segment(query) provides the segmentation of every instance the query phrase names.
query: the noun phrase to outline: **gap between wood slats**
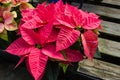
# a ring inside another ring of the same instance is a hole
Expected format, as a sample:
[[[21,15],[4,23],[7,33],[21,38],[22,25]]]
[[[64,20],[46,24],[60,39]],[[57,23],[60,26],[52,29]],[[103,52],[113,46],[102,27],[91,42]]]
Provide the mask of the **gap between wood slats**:
[[[115,18],[102,15],[100,15],[100,19],[103,19],[101,20],[112,22],[120,24],[120,19]],[[99,15],[98,13],[97,15]]]
[[[102,32],[101,31],[99,37],[102,38],[109,40],[116,41],[116,42],[120,42],[120,36],[114,35],[112,33],[110,34]]]
[[[119,65],[120,67],[120,58],[118,57],[113,56],[103,53],[100,52],[101,56],[101,58],[96,58],[96,59],[107,62],[112,64]]]

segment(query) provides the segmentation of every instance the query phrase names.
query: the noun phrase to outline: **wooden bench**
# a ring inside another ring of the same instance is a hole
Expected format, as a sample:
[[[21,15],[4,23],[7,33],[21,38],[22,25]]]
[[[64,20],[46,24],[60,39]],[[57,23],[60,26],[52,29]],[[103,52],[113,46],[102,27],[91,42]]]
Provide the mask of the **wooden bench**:
[[[92,0],[86,0],[88,1],[84,3],[82,9],[89,12],[93,12],[99,15],[102,20],[102,22],[103,30],[100,31],[99,46],[98,48],[102,56],[98,59],[99,58],[93,59],[93,62],[88,61],[90,60],[85,60],[79,63],[79,65],[78,72],[93,76],[98,77],[105,80],[120,80],[120,1],[118,0],[102,0],[102,2],[98,3],[96,3]],[[80,4],[78,3],[73,2],[72,4],[76,6],[77,6]]]

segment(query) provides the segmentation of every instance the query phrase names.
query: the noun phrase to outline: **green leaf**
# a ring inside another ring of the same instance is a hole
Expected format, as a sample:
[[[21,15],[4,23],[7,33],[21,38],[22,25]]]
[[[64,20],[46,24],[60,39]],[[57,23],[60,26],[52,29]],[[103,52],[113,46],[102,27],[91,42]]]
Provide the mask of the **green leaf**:
[[[58,62],[56,62],[48,61],[46,69],[44,78],[46,78],[42,80],[57,80],[60,70],[60,65],[59,67]]]
[[[7,3],[3,5],[5,8],[11,5],[10,1],[9,3]]]
[[[60,67],[62,67],[64,73],[66,73],[66,71],[69,65],[67,64],[60,63],[60,65],[59,63]]]
[[[5,29],[1,34],[0,32],[0,38],[6,41],[8,41],[8,37],[7,32]]]
[[[65,59],[67,59],[67,56],[65,51],[63,49],[61,52]]]
[[[94,56],[96,58],[101,58],[101,52],[100,54],[98,47]]]

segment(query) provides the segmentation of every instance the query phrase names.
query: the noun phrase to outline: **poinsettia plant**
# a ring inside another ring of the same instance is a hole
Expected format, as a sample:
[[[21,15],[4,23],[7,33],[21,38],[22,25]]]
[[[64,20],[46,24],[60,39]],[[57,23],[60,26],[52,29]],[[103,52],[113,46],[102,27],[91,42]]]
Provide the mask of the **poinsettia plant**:
[[[84,59],[85,58],[92,60],[93,57],[96,52],[98,44],[98,34],[99,34],[98,30],[101,29],[100,21],[99,16],[93,13],[89,13],[81,10],[76,7],[73,6],[68,4],[65,4],[60,0],[56,3],[52,3],[46,4],[48,3],[44,2],[41,4],[39,4],[35,7],[28,3],[29,0],[0,0],[0,38],[1,38],[11,43],[10,44],[10,45],[4,50],[10,54],[19,56],[20,58],[19,62],[18,63],[15,67],[15,68],[19,66],[24,60],[25,62],[28,70],[34,78],[36,80],[41,80],[45,73],[49,61],[55,62],[58,66],[62,67],[65,72],[66,66],[72,65],[73,62],[78,62]],[[14,40],[10,41],[9,37],[10,38],[14,36],[7,35],[11,32],[10,31],[15,32],[16,39],[15,37]]]

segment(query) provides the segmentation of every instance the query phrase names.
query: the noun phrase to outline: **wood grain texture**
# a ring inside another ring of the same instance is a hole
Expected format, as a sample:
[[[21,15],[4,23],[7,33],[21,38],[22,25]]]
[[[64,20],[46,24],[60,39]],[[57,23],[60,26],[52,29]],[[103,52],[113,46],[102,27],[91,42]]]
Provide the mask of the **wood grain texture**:
[[[106,62],[95,59],[94,58],[92,62],[86,59],[86,60],[80,62],[79,65],[78,71],[92,76],[99,77],[105,80],[120,80],[120,66],[118,65],[116,65]]]
[[[96,5],[88,4],[85,3],[82,8],[84,11],[93,12],[99,15],[110,17],[117,18],[115,19],[120,19],[120,10],[118,9],[112,8],[101,6]]]
[[[120,36],[120,24],[106,21],[102,21],[102,23],[103,29],[99,31],[106,33],[118,36]]]
[[[118,42],[113,41],[101,38],[99,38],[99,44],[98,49],[99,47],[100,52],[113,56],[118,57],[120,57],[120,43]]]
[[[104,0],[101,2],[106,3],[115,5],[119,5],[120,7],[120,0]]]

